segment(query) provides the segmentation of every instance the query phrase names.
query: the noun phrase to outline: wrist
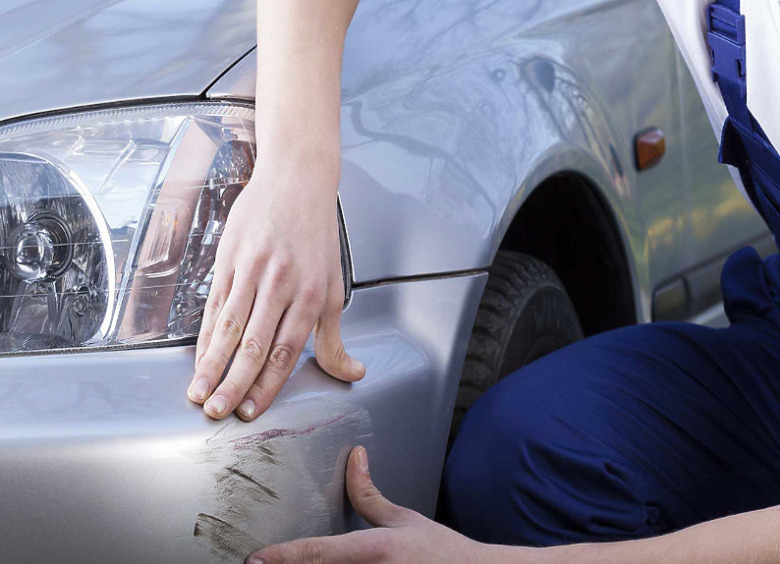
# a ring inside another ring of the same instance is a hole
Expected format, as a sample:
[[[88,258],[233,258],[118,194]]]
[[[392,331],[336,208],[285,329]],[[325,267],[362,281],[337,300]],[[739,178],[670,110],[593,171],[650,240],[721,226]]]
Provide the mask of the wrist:
[[[302,132],[314,133],[318,136],[331,137],[340,135],[340,87],[337,82],[333,87],[326,88],[321,85],[303,84],[290,84],[283,80],[268,86],[258,87],[256,95],[256,130],[259,138],[268,135],[278,136],[285,135],[294,135],[299,138]]]
[[[281,110],[276,112],[256,112],[256,138],[258,155],[285,155],[294,160],[311,160],[338,165],[340,158],[341,141],[339,120],[322,119],[321,114],[309,118]]]
[[[340,181],[341,163],[340,138],[336,137],[313,136],[311,132],[286,129],[282,131],[259,131],[258,135],[255,170],[247,188],[260,190],[268,196],[292,191],[291,196],[300,201],[305,199],[311,202],[311,197],[319,197],[319,201],[324,204],[327,200],[336,198]]]
[[[305,116],[285,108],[274,109],[257,107],[255,127],[258,165],[262,165],[262,169],[272,174],[286,170],[296,169],[305,174],[308,171],[322,176],[322,180],[338,183],[340,173],[341,145],[340,124],[338,119],[328,119],[323,117],[324,111],[315,111]]]

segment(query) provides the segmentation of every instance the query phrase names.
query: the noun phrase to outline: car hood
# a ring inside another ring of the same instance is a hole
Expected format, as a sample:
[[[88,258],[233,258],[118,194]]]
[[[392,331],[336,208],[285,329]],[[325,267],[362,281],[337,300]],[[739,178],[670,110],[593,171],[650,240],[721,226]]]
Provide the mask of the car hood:
[[[228,68],[255,45],[255,0],[3,0],[0,4],[0,121],[53,110],[131,100],[200,95]]]

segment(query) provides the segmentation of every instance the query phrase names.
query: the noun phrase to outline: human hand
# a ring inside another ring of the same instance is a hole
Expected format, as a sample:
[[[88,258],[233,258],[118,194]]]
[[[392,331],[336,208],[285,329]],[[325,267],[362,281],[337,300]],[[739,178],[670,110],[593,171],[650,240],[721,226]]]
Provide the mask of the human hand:
[[[222,419],[235,410],[242,419],[251,421],[266,411],[289,377],[315,324],[315,355],[320,367],[331,376],[350,382],[360,380],[366,371],[363,365],[346,354],[340,335],[340,322],[344,300],[339,231],[337,221],[338,151],[330,158],[323,158],[323,152],[265,151],[262,171],[258,168],[232,207],[216,256],[215,273],[205,310],[197,346],[195,375],[188,391],[191,400],[204,405],[204,411],[213,418]],[[234,360],[223,382],[218,383],[234,353]]]
[[[494,547],[478,543],[428,519],[414,511],[395,505],[382,496],[373,483],[369,474],[367,454],[363,447],[356,447],[350,454],[346,471],[346,483],[349,499],[359,515],[376,528],[347,534],[339,536],[305,539],[268,547],[253,554],[247,558],[247,564],[340,564],[359,563],[392,564],[434,562],[481,564],[494,563],[504,547]],[[512,548],[514,562],[520,562],[517,558],[523,549]]]

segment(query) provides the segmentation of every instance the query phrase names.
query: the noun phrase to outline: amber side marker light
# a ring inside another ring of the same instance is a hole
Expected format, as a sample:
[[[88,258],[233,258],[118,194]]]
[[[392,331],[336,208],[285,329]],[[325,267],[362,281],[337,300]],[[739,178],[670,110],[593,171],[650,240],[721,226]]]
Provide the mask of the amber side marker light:
[[[657,128],[650,128],[640,132],[636,135],[634,144],[635,148],[635,162],[637,170],[641,172],[649,169],[659,164],[665,155],[666,151],[666,142],[664,132]]]

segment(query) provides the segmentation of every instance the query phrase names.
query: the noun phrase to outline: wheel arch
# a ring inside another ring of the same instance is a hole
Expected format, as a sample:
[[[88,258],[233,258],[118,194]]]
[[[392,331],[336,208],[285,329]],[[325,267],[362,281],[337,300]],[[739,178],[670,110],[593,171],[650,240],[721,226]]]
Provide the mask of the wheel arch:
[[[640,318],[634,262],[625,223],[608,196],[590,176],[578,170],[563,168],[537,181],[514,212],[509,214],[494,253],[500,249],[521,252],[536,257],[551,266],[566,287],[579,316],[586,336],[636,323]]]

